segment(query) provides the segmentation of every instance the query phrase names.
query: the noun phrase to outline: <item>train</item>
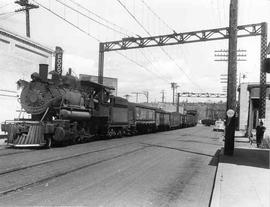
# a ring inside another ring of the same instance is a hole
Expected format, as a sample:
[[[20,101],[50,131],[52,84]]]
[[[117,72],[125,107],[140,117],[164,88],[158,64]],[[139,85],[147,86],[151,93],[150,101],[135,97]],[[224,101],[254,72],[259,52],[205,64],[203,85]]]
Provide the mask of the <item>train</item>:
[[[71,68],[66,75],[62,75],[54,71],[48,72],[48,65],[44,64],[39,64],[39,73],[36,72],[31,75],[31,81],[19,80],[17,83],[22,90],[19,99],[22,108],[26,113],[31,114],[31,119],[15,119],[11,121],[6,121],[1,124],[1,130],[7,134],[7,145],[17,147],[50,147],[58,143],[76,143],[93,138],[110,138],[134,135],[181,128],[195,126],[197,123],[197,111],[189,111],[185,114],[174,112],[168,112],[159,108],[152,107],[141,104],[130,102],[123,98],[111,95],[113,88],[87,80],[80,80],[72,75]]]

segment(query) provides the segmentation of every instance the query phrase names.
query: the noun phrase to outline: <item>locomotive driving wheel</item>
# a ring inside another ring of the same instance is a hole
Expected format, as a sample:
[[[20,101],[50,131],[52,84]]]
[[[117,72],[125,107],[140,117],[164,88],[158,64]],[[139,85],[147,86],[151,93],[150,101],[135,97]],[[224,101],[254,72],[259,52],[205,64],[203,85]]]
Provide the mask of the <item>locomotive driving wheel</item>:
[[[124,137],[123,136],[123,130],[122,129],[118,129],[116,135],[118,138]]]
[[[116,133],[113,128],[109,128],[107,132],[107,136],[108,138],[112,138],[116,136]]]

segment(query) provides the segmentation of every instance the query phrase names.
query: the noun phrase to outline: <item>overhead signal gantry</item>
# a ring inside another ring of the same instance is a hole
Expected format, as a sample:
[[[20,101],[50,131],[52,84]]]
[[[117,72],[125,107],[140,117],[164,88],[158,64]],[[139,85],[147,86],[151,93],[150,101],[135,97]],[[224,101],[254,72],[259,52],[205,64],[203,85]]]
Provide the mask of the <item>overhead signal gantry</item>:
[[[211,29],[180,33],[175,32],[171,34],[146,37],[128,37],[121,40],[116,41],[102,42],[99,43],[99,58],[98,77],[98,81],[101,85],[103,82],[104,60],[104,53],[112,51],[133,49],[165,46],[181,44],[200,42],[218,40],[229,39],[230,35],[229,36],[230,27],[223,27],[221,28]],[[260,76],[261,93],[260,94],[260,117],[265,117],[266,86],[266,74],[264,70],[264,62],[266,58],[267,54],[267,25],[266,21],[261,23],[244,25],[237,26],[237,36],[238,38],[242,37],[261,36],[261,41]]]

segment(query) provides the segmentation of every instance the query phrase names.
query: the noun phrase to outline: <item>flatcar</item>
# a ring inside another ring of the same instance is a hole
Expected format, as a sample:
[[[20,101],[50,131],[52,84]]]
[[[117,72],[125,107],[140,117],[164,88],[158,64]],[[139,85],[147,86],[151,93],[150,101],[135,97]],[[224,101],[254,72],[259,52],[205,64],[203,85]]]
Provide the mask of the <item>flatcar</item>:
[[[29,120],[19,119],[11,121],[6,121],[1,126],[2,131],[6,132],[8,136],[7,141],[9,145],[16,147],[38,147],[45,146],[50,147],[55,143],[60,143],[69,142],[74,143],[89,139],[100,137],[119,137],[180,128],[194,126],[197,120],[195,111],[188,111],[186,115],[175,112],[171,113],[157,108],[129,102],[123,98],[110,95],[113,88],[89,81],[79,80],[75,77],[71,75],[71,71],[65,75],[58,74],[54,71],[50,72],[52,77],[48,79],[48,65],[40,64],[39,73],[32,73],[30,82],[20,80],[16,83],[23,88],[19,100],[23,109],[33,117]]]

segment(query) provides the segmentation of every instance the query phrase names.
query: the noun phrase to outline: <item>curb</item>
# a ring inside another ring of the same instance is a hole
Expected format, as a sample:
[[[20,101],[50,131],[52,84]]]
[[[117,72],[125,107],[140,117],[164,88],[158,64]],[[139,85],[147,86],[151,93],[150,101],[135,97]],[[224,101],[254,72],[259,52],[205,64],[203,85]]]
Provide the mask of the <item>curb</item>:
[[[216,192],[216,187],[217,183],[216,185],[218,171],[220,163],[220,154],[221,154],[223,150],[221,149],[219,149],[218,152],[217,161],[217,165],[216,169],[213,183],[212,190],[209,203],[208,207],[213,207],[218,205],[213,205],[213,203],[217,203]]]

